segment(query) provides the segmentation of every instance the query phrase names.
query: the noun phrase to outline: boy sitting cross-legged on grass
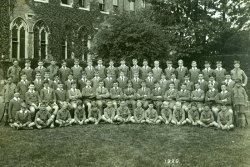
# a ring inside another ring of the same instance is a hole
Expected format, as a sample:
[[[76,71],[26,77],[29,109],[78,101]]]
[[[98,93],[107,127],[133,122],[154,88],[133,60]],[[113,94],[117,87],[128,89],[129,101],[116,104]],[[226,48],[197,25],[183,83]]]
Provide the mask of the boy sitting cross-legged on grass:
[[[100,121],[102,116],[101,113],[101,111],[97,106],[96,102],[93,101],[92,103],[92,107],[90,111],[89,109],[88,116],[88,120],[87,118],[86,122],[89,123],[99,124]]]
[[[113,124],[114,119],[116,112],[115,107],[114,109],[113,105],[111,101],[108,101],[107,104],[107,106],[104,110],[104,115],[102,115],[102,120],[105,122]]]
[[[148,105],[148,108],[145,113],[145,118],[147,123],[152,124],[159,124],[160,122],[160,120],[159,120],[157,111],[154,109],[153,104],[151,101]]]
[[[33,127],[35,124],[35,123],[31,121],[31,114],[27,108],[26,104],[23,102],[21,105],[21,110],[17,111],[15,116],[15,120],[12,126],[13,127],[19,130],[22,129],[33,129]]]
[[[131,122],[134,123],[145,123],[145,111],[142,107],[142,103],[139,101],[137,101],[137,106],[134,111],[134,116],[131,117]]]
[[[159,117],[160,121],[166,124],[169,124],[171,122],[172,118],[173,114],[172,116],[172,111],[169,106],[169,102],[168,101],[164,101],[163,104],[163,106],[161,110],[161,115]]]
[[[61,109],[57,112],[56,122],[55,120],[55,122],[60,126],[58,127],[63,127],[72,125],[72,124],[74,121],[71,117],[70,113],[68,109],[68,104],[65,102],[64,102]]]
[[[199,123],[202,127],[206,127],[215,126],[217,127],[217,123],[214,121],[214,117],[212,112],[208,104],[205,104],[204,106],[204,110],[202,111]]]
[[[50,126],[50,128],[54,128],[54,122],[55,116],[53,113],[52,116],[48,110],[47,111],[46,105],[45,103],[41,103],[40,108],[40,109],[36,114],[35,120],[35,124],[38,129],[42,129]]]
[[[74,116],[73,123],[78,124],[76,125],[81,125],[86,124],[86,113],[85,108],[82,107],[82,102],[80,101],[77,102],[77,107],[74,112]]]
[[[173,110],[173,117],[171,123],[175,124],[176,125],[182,125],[186,124],[185,116],[185,112],[181,105],[181,102],[176,102],[176,103]]]
[[[126,103],[125,101],[121,101],[120,106],[117,110],[117,114],[114,119],[119,122],[127,123],[131,121],[131,114],[129,108],[128,108]]]
[[[199,123],[199,113],[196,103],[192,102],[194,103],[191,103],[191,107],[188,112],[188,118],[186,118],[187,123],[197,126],[196,125],[200,124]]]
[[[224,105],[222,107],[221,105],[221,110],[218,115],[218,128],[222,129],[223,130],[228,130],[234,128],[233,121],[233,113],[229,112],[228,108]]]

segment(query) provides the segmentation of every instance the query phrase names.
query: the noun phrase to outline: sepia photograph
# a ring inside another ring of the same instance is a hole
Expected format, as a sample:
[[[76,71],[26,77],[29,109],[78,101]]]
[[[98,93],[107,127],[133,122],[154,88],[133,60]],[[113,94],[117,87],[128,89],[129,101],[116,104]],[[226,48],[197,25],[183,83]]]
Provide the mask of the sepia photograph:
[[[0,167],[250,167],[250,85],[249,81],[250,73],[250,0],[0,0]]]

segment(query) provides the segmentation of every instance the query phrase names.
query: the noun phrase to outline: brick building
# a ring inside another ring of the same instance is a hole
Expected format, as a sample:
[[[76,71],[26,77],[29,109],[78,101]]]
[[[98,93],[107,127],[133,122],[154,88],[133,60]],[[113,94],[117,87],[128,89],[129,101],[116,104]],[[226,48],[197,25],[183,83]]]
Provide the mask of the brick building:
[[[145,0],[17,0],[13,9],[9,11],[10,19],[9,56],[10,60],[14,58],[19,59],[31,58],[40,59],[48,58],[48,56],[55,56],[59,59],[64,59],[71,58],[73,53],[85,60],[87,59],[93,36],[97,29],[99,24],[109,15],[114,13],[126,11],[135,12],[139,9],[147,7],[146,6]]]

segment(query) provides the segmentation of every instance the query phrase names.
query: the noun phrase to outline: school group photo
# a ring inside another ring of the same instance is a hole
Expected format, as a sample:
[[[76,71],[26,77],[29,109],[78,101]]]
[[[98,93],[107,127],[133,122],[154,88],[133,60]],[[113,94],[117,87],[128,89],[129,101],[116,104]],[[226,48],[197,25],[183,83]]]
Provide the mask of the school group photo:
[[[246,127],[247,123],[246,113],[248,108],[248,97],[245,89],[248,79],[243,69],[240,68],[240,62],[235,60],[230,71],[225,70],[223,66],[223,61],[216,61],[216,68],[212,70],[210,61],[204,61],[204,69],[198,69],[196,61],[192,61],[190,70],[187,68],[185,63],[182,59],[177,60],[178,67],[174,67],[172,61],[166,60],[162,62],[155,60],[151,68],[146,59],[140,61],[136,59],[132,59],[132,66],[127,66],[125,59],[121,59],[118,67],[114,66],[115,62],[111,59],[108,64],[104,64],[102,59],[100,58],[94,62],[90,59],[85,66],[80,65],[79,59],[74,59],[74,63],[73,67],[68,67],[65,60],[58,62],[51,60],[48,67],[44,67],[43,60],[38,61],[37,68],[31,69],[31,60],[25,60],[25,68],[20,68],[18,60],[14,60],[12,66],[8,68],[7,75],[8,78],[3,89],[4,108],[6,111],[7,125],[18,130],[25,129],[34,129],[53,128],[80,125],[84,126],[88,124],[122,124],[164,124],[167,126],[188,126],[211,127],[215,129],[227,130]],[[166,68],[162,70],[161,65],[166,63]]]

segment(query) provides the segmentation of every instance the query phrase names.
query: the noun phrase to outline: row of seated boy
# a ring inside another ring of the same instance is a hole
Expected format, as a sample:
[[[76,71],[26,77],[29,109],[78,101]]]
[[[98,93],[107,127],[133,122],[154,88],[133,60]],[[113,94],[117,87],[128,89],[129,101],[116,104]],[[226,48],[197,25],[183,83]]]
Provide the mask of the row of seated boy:
[[[224,130],[229,130],[234,128],[233,121],[233,115],[224,104],[221,107],[218,115],[215,119],[214,114],[213,114],[209,105],[207,104],[204,105],[204,109],[200,114],[196,103],[191,103],[191,109],[186,113],[182,107],[181,102],[177,102],[172,110],[168,101],[164,101],[161,110],[160,114],[156,111],[152,102],[148,102],[148,108],[145,110],[142,106],[142,101],[137,101],[136,107],[132,114],[125,101],[122,100],[119,107],[117,109],[113,106],[112,101],[109,100],[105,109],[103,115],[94,102],[92,108],[88,114],[82,106],[82,102],[80,101],[77,102],[77,107],[74,111],[73,116],[70,112],[69,107],[67,102],[63,102],[61,109],[57,112],[49,112],[46,108],[46,103],[41,103],[38,111],[35,116],[35,120],[32,120],[31,112],[28,109],[25,103],[21,103],[21,110],[17,111],[15,115],[15,119],[11,126],[17,129],[32,129],[35,127],[38,129],[49,128],[47,127],[54,128],[55,126],[62,127],[74,125],[81,125],[91,123],[95,124],[104,123],[108,123],[112,124],[117,123],[134,123],[141,124],[139,123],[156,124],[177,125],[181,126],[187,124],[204,127],[215,127]]]

